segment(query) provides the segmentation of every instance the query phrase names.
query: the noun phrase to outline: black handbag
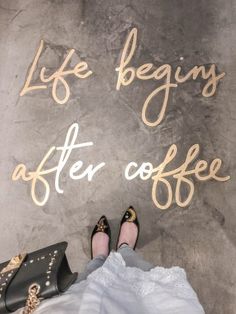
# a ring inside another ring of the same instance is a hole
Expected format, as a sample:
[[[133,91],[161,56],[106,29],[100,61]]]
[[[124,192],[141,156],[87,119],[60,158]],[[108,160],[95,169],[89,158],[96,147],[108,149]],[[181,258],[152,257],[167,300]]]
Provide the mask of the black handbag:
[[[67,290],[75,281],[77,279],[78,273],[72,273],[69,266],[65,253],[68,243],[66,242],[61,242],[28,254],[21,254],[4,263],[0,264],[0,314],[3,314],[16,311],[18,309],[25,306],[23,313],[28,314],[33,312],[37,307],[41,299],[45,299],[61,293]]]

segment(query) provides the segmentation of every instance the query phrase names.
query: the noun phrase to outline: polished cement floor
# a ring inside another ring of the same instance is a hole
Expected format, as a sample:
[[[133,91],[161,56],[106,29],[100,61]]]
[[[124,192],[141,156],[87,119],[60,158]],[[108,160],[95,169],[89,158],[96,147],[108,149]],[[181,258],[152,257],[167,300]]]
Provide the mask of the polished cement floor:
[[[20,251],[31,251],[59,241],[68,241],[68,257],[73,270],[82,271],[90,256],[90,232],[101,214],[106,214],[111,224],[114,249],[120,219],[124,211],[129,205],[133,205],[139,215],[141,230],[137,251],[154,264],[166,267],[177,265],[185,268],[190,282],[196,291],[207,314],[236,314],[236,308],[236,183],[236,113],[235,98],[236,62],[235,25],[236,1],[202,0],[113,1],[103,0],[43,0],[18,0],[14,1],[0,0],[0,65],[1,82],[0,165],[0,260],[5,261]],[[182,172],[181,188],[178,193],[177,178],[170,175],[157,182],[149,170],[163,164],[170,148],[177,149],[176,155],[162,169],[162,174],[177,168],[185,163],[187,154],[194,144],[199,144],[198,156],[188,164],[188,170],[193,169],[198,160],[206,160],[208,164],[205,174],[209,173],[210,163],[216,158],[220,158],[211,169],[211,174],[220,166],[216,176],[203,181],[193,174],[189,182]],[[123,66],[137,69],[146,62],[154,65],[149,74],[157,70],[155,79],[139,79],[147,73],[148,65],[139,70],[139,77],[132,81],[133,69],[129,70],[118,89],[117,84],[120,64],[128,34],[132,35]],[[193,80],[193,76],[167,91],[168,82],[175,83],[175,71],[180,65],[183,77],[196,66],[204,66],[206,73],[200,72]],[[138,176],[129,181],[127,175],[135,172],[135,164],[131,164],[130,173],[125,173],[130,162],[135,162],[139,166],[146,161],[143,180]],[[150,103],[144,117],[144,104],[150,94],[160,86],[163,87]],[[168,99],[166,109],[160,122],[154,126],[147,125],[158,120],[165,94]],[[59,69],[65,60],[67,69],[75,69],[69,75],[59,76]],[[194,192],[186,204],[182,204],[194,186]],[[85,143],[83,147],[71,147],[74,138],[74,144]],[[41,67],[46,67],[45,73],[40,77]],[[209,88],[204,95],[204,88],[208,82]],[[216,177],[226,178],[224,182],[218,181]],[[46,169],[52,170],[47,174],[41,172]],[[87,167],[93,165],[93,174]],[[24,166],[27,170],[23,181]],[[27,90],[31,86],[37,86],[32,90]]]

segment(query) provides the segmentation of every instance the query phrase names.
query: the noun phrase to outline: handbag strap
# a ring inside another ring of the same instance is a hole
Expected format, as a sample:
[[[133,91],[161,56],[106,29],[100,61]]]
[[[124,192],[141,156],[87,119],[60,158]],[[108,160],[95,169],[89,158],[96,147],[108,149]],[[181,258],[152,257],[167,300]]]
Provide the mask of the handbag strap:
[[[34,312],[40,303],[40,299],[38,296],[38,295],[40,291],[40,285],[36,284],[38,283],[32,283],[34,284],[30,285],[28,292],[28,296],[27,298],[25,307],[23,311],[23,314],[30,314]]]
[[[0,313],[2,314],[9,313],[8,309],[6,307],[6,292],[8,287],[15,276],[16,275],[27,256],[27,254],[19,254],[11,259],[5,267],[1,270],[0,271]]]

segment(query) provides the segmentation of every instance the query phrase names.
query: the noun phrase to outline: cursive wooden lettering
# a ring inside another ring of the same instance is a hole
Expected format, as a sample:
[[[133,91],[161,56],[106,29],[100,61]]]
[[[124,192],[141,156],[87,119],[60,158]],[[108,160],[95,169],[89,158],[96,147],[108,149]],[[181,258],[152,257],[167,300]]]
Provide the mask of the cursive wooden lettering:
[[[207,170],[208,163],[204,160],[198,160],[195,166],[190,170],[186,170],[189,166],[197,157],[199,153],[199,144],[192,145],[188,151],[186,158],[183,164],[177,168],[169,171],[165,171],[166,166],[174,159],[177,153],[177,146],[174,144],[169,147],[163,162],[155,168],[153,166],[150,162],[144,162],[139,168],[136,162],[130,162],[125,169],[125,178],[128,180],[132,180],[139,176],[143,181],[152,178],[153,182],[152,189],[152,200],[157,207],[163,210],[169,208],[173,201],[173,190],[168,178],[169,177],[176,179],[175,196],[176,204],[181,207],[186,207],[192,199],[194,192],[194,182],[187,176],[194,175],[200,181],[206,181],[212,179],[223,182],[229,180],[230,176],[221,177],[217,174],[220,169],[222,162],[219,158],[214,159],[209,166],[209,173],[204,175],[202,173]],[[159,202],[158,195],[158,191],[161,185],[166,191],[167,198],[164,204]],[[181,194],[181,188],[184,184],[188,190],[188,194],[185,200],[182,199]],[[130,174],[132,168],[138,169],[136,171]]]
[[[167,109],[170,92],[172,88],[177,88],[179,84],[183,83],[190,79],[196,80],[199,77],[206,81],[205,85],[203,86],[202,95],[205,97],[209,97],[214,95],[216,91],[218,81],[225,76],[225,71],[217,75],[216,72],[216,68],[215,64],[210,65],[208,71],[204,65],[199,66],[195,66],[185,75],[181,75],[182,67],[178,66],[175,71],[174,77],[176,81],[171,81],[172,73],[174,72],[170,64],[165,64],[157,67],[152,63],[146,63],[136,68],[128,65],[131,63],[137,44],[137,29],[133,28],[129,34],[126,41],[121,55],[120,64],[116,69],[118,73],[116,88],[118,91],[123,86],[129,86],[136,78],[140,80],[151,80],[158,81],[163,80],[164,82],[150,93],[144,102],[142,109],[142,119],[145,124],[151,127],[155,127],[161,123],[163,119]],[[147,112],[154,98],[160,97],[160,104],[156,104],[156,107],[161,108],[157,112],[157,119],[151,122],[147,117]],[[162,99],[161,97],[160,94],[163,94]]]
[[[87,142],[78,144],[74,144],[78,136],[79,126],[76,122],[69,127],[63,147],[58,147],[52,146],[45,155],[35,171],[26,171],[26,166],[22,164],[17,165],[13,172],[12,176],[12,180],[15,181],[21,179],[24,181],[31,181],[31,196],[33,200],[36,205],[43,206],[47,201],[49,197],[50,193],[50,186],[48,182],[44,176],[51,173],[55,172],[55,187],[56,191],[60,194],[64,192],[61,188],[59,184],[60,175],[68,160],[73,149],[91,146],[93,145],[93,142]],[[83,163],[80,159],[70,167],[69,173],[70,177],[75,180],[81,179],[87,176],[88,181],[92,181],[93,177],[98,170],[105,166],[105,162],[101,163],[94,167],[91,163],[85,170],[76,175],[76,173],[83,167]],[[48,159],[57,151],[61,151],[61,153],[58,164],[57,166],[45,170],[44,167]],[[41,183],[44,190],[44,196],[40,201],[37,191],[37,183]]]
[[[77,63],[73,69],[65,70],[66,67],[75,51],[75,49],[71,49],[66,57],[64,61],[58,70],[48,77],[45,76],[46,69],[47,68],[43,67],[40,72],[40,79],[42,83],[49,83],[53,81],[52,86],[52,96],[55,101],[59,104],[65,104],[68,100],[70,96],[70,88],[68,84],[65,79],[65,76],[73,74],[75,76],[82,79],[86,78],[92,74],[92,70],[88,70],[88,64],[84,61]],[[30,84],[43,48],[44,40],[40,40],[40,45],[34,59],[29,71],[28,75],[23,88],[20,93],[20,97],[24,95],[30,91],[40,89],[45,89],[49,86],[47,84],[31,86]],[[64,97],[60,98],[57,93],[58,85],[60,82],[64,88],[65,94],[64,92]]]

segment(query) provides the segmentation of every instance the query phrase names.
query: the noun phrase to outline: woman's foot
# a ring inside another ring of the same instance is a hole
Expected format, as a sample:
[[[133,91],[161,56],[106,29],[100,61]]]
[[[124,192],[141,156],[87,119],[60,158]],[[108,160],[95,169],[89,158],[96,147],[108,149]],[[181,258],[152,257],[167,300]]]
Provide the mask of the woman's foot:
[[[92,259],[100,255],[106,256],[107,257],[109,253],[110,249],[110,237],[111,233],[109,224],[106,217],[102,216],[99,220],[94,229],[92,233],[91,240],[91,257]]]
[[[139,233],[139,223],[138,221],[136,212],[132,206],[130,206],[126,211],[121,221],[120,228],[119,237],[118,235],[117,250],[122,244],[126,244],[131,248],[135,249]]]

